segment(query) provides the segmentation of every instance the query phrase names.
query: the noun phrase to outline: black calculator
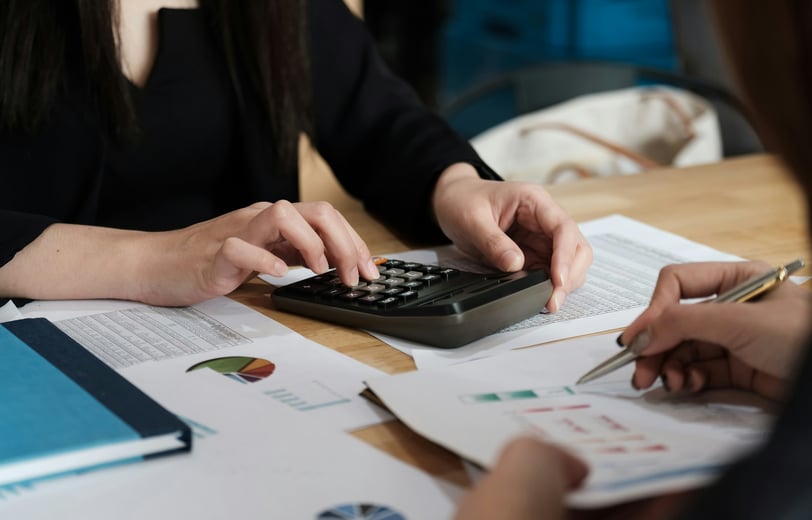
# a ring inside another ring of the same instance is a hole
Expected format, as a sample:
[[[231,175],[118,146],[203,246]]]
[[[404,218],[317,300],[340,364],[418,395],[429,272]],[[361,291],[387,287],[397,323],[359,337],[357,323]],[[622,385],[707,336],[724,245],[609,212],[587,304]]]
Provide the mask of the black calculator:
[[[498,272],[481,274],[447,267],[379,257],[375,259],[380,275],[378,279],[361,282],[351,287],[343,284],[334,270],[274,289],[271,297],[276,309],[340,324],[382,333],[436,347],[451,348],[464,345],[543,311],[552,291],[552,285],[545,270],[522,271],[511,273]]]

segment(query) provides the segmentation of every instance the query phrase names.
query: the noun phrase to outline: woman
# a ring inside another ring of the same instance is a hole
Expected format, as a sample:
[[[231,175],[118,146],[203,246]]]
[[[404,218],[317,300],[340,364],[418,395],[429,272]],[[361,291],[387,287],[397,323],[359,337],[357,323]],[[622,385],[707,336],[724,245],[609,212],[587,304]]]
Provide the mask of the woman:
[[[334,265],[346,284],[378,276],[364,241],[328,203],[290,203],[298,198],[297,146],[300,133],[307,133],[346,189],[391,226],[419,241],[450,239],[465,251],[502,270],[548,267],[555,287],[547,308],[556,311],[568,292],[582,283],[592,252],[575,225],[540,186],[503,182],[442,120],[419,104],[412,92],[386,70],[362,27],[340,0],[258,0],[239,2],[224,0],[105,0],[85,1],[45,0],[36,2],[8,1],[0,12],[0,161],[4,183],[0,195],[0,296],[39,299],[70,298],[121,298],[161,305],[189,304],[227,293],[258,272],[281,276],[289,265],[302,263],[319,273]]]
[[[668,389],[697,391],[714,387],[734,387],[750,390],[783,403],[783,410],[766,445],[760,451],[733,466],[715,485],[679,505],[676,501],[647,503],[638,510],[621,510],[621,518],[740,518],[801,519],[812,518],[812,486],[808,476],[812,468],[812,356],[810,352],[810,292],[793,284],[785,284],[755,302],[712,305],[680,305],[679,298],[715,295],[768,268],[758,263],[694,264],[670,267],[662,272],[649,308],[622,334],[624,344],[645,330],[650,338],[635,369],[632,384],[640,389],[650,386],[659,375]],[[786,160],[806,198],[808,209],[812,204],[812,4],[790,0],[725,2],[720,0],[713,3],[719,30],[728,52],[729,63],[766,144]],[[486,518],[501,505],[499,518],[508,520],[562,518],[564,492],[577,486],[586,475],[586,467],[572,456],[528,438],[511,443],[494,469],[462,503],[458,517],[466,519]]]

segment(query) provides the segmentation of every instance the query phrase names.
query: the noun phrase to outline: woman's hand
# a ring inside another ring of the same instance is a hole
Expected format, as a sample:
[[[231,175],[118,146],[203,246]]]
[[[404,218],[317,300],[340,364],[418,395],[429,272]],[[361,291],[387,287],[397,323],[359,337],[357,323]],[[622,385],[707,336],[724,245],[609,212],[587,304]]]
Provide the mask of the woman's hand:
[[[563,450],[528,437],[521,437],[512,441],[505,447],[492,470],[480,480],[472,490],[459,504],[455,520],[499,519],[504,520],[552,520],[566,517],[564,499],[566,492],[579,486],[587,474],[587,468],[582,462]]]
[[[459,163],[446,169],[437,182],[433,197],[433,209],[438,223],[445,234],[463,251],[501,270],[510,272],[522,269],[544,268],[549,270],[554,290],[547,307],[552,312],[557,311],[567,294],[584,283],[586,271],[592,261],[592,250],[575,223],[539,184],[482,180],[471,165]]]
[[[258,203],[182,229],[164,232],[145,232],[55,223],[0,269],[0,295],[37,299],[71,299],[112,298],[132,300],[157,305],[189,305],[217,296],[228,294],[257,273],[284,275],[289,265],[305,265],[319,274],[334,266],[345,284],[356,285],[361,277],[372,279],[380,276],[366,245],[338,211],[326,202],[293,203],[280,201],[275,203]]]
[[[342,281],[348,285],[357,285],[360,276],[372,280],[380,275],[365,243],[342,215],[327,202],[312,202],[294,203],[280,201],[273,203],[259,203],[183,229],[166,233],[162,237],[176,254],[174,268],[167,271],[165,266],[157,265],[158,270],[151,279],[163,279],[162,272],[181,272],[188,269],[189,275],[176,277],[174,282],[166,280],[144,299],[162,305],[188,304],[229,293],[258,273],[280,276],[286,273],[289,265],[305,265],[318,274],[325,272],[331,267],[335,267]]]
[[[706,297],[724,292],[754,276],[767,272],[771,267],[761,262],[733,262],[729,263],[697,263],[668,266],[662,270],[649,307],[623,333],[621,342],[627,346],[634,338],[642,356],[637,361],[632,383],[636,388],[649,388],[660,375],[667,390],[686,390],[695,392],[704,389],[730,387],[751,390],[770,399],[780,399],[794,371],[810,330],[810,293],[792,282],[786,282],[754,301],[742,303],[715,303],[679,304],[680,298]]]

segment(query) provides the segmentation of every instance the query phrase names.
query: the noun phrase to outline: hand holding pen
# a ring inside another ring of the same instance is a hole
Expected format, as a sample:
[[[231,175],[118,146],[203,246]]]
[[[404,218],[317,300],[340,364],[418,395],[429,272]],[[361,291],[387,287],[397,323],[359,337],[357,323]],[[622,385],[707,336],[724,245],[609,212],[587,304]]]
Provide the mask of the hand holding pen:
[[[626,347],[615,357],[586,375],[580,382],[600,376],[634,360],[637,366],[631,383],[638,388],[649,388],[661,375],[666,389],[696,391],[708,388],[731,387],[749,389],[773,399],[779,399],[794,370],[810,329],[811,292],[794,284],[779,283],[804,264],[800,260],[772,270],[763,263],[749,262],[679,264],[663,269],[648,308],[622,334],[621,341]],[[719,294],[714,303],[680,304],[681,299],[706,297]],[[745,304],[732,303],[757,297],[757,301]]]

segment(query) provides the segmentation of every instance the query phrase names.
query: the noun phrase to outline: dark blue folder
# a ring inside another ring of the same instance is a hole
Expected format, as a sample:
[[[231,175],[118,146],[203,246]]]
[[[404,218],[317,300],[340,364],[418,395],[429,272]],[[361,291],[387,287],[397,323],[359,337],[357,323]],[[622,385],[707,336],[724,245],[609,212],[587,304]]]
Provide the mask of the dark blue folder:
[[[187,425],[91,353],[46,319],[34,318],[0,324],[0,486],[24,482],[71,472],[172,453],[191,450],[191,430]]]

